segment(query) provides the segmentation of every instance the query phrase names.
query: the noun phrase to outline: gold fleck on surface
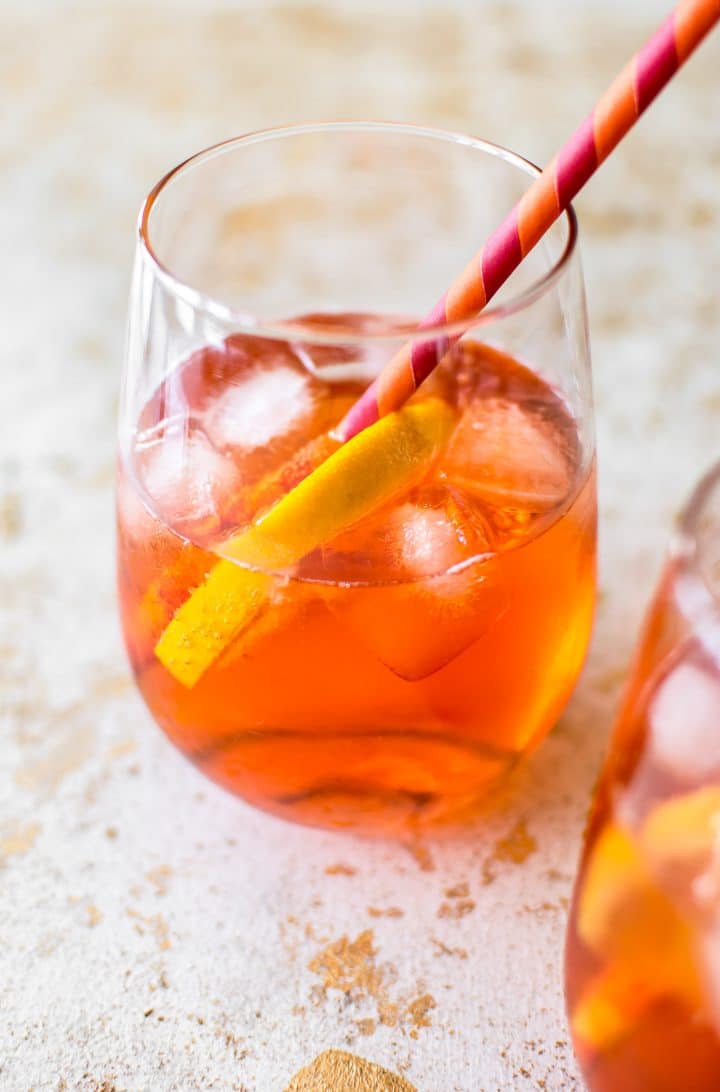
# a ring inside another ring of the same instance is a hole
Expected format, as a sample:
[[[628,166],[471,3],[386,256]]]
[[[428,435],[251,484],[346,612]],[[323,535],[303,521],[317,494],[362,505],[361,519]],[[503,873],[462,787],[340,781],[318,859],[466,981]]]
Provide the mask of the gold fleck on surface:
[[[400,1007],[397,1003],[383,1000],[378,1002],[377,1010],[380,1023],[385,1026],[394,1028],[400,1024],[400,1018],[401,1012]]]
[[[93,732],[88,726],[79,726],[68,733],[62,741],[42,757],[26,763],[17,770],[14,776],[15,782],[24,789],[55,789],[70,774],[79,768],[91,757],[93,750]]]
[[[9,541],[19,536],[22,524],[21,505],[19,495],[9,492],[0,497],[0,538]]]
[[[7,826],[0,835],[0,859],[27,853],[34,845],[41,828],[39,824],[31,822],[26,824],[17,823]]]
[[[525,818],[518,820],[508,833],[496,841],[494,848],[490,856],[483,865],[483,881],[486,885],[492,883],[496,874],[495,866],[506,863],[521,865],[538,850],[538,843],[534,836],[528,830]]]
[[[456,920],[461,918],[472,912],[475,908],[476,904],[473,899],[456,899],[456,900],[442,902],[436,915],[441,918],[455,919]]]
[[[427,1027],[431,1026],[431,1020],[428,1014],[433,1009],[437,1007],[435,999],[431,994],[425,993],[409,1003],[407,1006],[407,1012],[414,1028]]]
[[[173,873],[173,869],[166,865],[160,865],[146,873],[146,877],[154,888],[157,894],[163,896],[167,894],[169,880]]]
[[[363,1019],[355,1020],[355,1026],[360,1034],[366,1036],[374,1034],[376,1027],[376,1021],[371,1018],[367,1018]]]
[[[400,918],[404,916],[404,912],[400,907],[392,906],[385,908],[380,908],[372,906],[367,906],[367,912],[370,917],[377,918],[387,917],[388,918]]]
[[[357,870],[353,867],[340,862],[326,867],[324,871],[326,875],[332,876],[337,875],[352,876],[356,874]]]
[[[144,915],[133,909],[127,909],[127,915],[135,920],[135,930],[140,936],[145,935],[148,931],[153,935],[160,951],[168,951],[172,946],[169,934],[169,925],[162,914]]]
[[[455,956],[463,960],[467,959],[468,953],[466,949],[459,947],[451,947],[436,938],[432,937],[431,942],[436,949],[435,956]]]
[[[128,739],[122,740],[112,746],[108,752],[108,757],[114,759],[124,757],[135,752],[138,747],[136,739]]]
[[[435,870],[435,865],[428,847],[420,841],[415,840],[406,844],[406,848],[413,858],[419,869],[424,872],[431,872]]]
[[[311,960],[308,966],[312,972],[321,976],[323,989],[337,989],[356,998],[370,997],[375,998],[380,996],[383,986],[383,977],[380,971],[375,965],[376,950],[374,946],[372,930],[364,930],[352,941],[345,935],[329,945]]]
[[[88,686],[87,699],[94,700],[117,697],[126,693],[131,689],[133,684],[131,676],[127,673],[111,672],[97,679]]]
[[[569,906],[569,899],[562,895],[557,902],[545,900],[536,905],[524,904],[522,908],[523,913],[541,917],[550,914],[562,913],[566,912]]]
[[[522,864],[533,854],[537,851],[538,846],[536,839],[527,829],[526,821],[523,819],[518,821],[506,836],[498,840],[495,846],[494,857],[495,861],[508,862],[516,864]]]
[[[437,912],[438,917],[458,920],[475,910],[475,901],[469,897],[469,884],[463,881],[445,889],[446,901],[442,902]]]
[[[95,906],[91,904],[85,907],[89,926],[94,927],[101,923],[103,919],[103,913]]]
[[[355,1005],[375,1003],[378,1023],[387,1027],[410,1028],[410,1034],[416,1037],[417,1029],[432,1026],[427,1012],[435,1006],[435,1001],[429,993],[410,999],[390,989],[396,975],[395,967],[377,964],[377,951],[372,930],[364,930],[352,941],[346,935],[328,945],[308,963],[309,970],[321,977],[322,982],[314,997],[316,1004],[331,988],[340,991]],[[372,1034],[375,1029],[375,1020],[366,1019],[362,1034]]]
[[[327,1050],[316,1058],[311,1064],[298,1072],[292,1079],[284,1092],[417,1092],[416,1088],[403,1078],[376,1064],[346,1052],[337,1050]]]

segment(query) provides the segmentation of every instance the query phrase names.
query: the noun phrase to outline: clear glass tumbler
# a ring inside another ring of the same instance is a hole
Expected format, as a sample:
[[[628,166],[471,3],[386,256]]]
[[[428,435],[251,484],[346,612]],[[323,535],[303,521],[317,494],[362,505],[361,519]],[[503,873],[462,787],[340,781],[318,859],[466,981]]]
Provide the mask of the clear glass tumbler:
[[[483,315],[461,326],[424,329],[422,337],[454,344],[408,405],[338,449],[332,429],[538,171],[530,163],[501,148],[460,135],[402,125],[337,123],[256,133],[204,151],[172,171],[151,191],[140,216],[120,426],[118,497],[118,577],[123,630],[139,689],[164,731],[206,774],[258,806],[306,823],[379,832],[468,814],[492,782],[546,735],[570,694],[585,655],[594,603],[596,514],[592,396],[584,297],[574,213],[565,214]]]
[[[647,618],[591,814],[571,914],[566,957],[566,987],[569,1018],[576,1051],[590,1092],[715,1092],[720,1086],[720,465],[701,482],[680,521],[658,589]]]

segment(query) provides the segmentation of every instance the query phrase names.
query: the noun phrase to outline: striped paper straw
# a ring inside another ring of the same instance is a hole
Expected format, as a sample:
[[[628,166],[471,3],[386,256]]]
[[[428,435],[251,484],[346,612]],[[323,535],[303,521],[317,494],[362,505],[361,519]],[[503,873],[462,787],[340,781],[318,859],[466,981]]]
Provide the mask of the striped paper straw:
[[[576,195],[720,18],[720,0],[680,0],[675,10],[614,80],[585,120],[556,155],[420,325],[420,329],[458,322],[477,315],[572,201]],[[336,436],[345,441],[391,411],[400,407],[429,375],[459,335],[408,343],[393,357],[338,426]]]

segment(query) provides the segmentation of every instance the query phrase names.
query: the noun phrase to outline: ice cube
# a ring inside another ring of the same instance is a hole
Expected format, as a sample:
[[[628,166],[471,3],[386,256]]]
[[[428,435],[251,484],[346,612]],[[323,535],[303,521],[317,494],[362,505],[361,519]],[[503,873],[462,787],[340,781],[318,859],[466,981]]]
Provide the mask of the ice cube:
[[[444,573],[466,561],[475,554],[487,552],[490,548],[489,535],[480,525],[478,514],[460,501],[458,493],[448,489],[445,507],[437,507],[406,503],[396,508],[393,519],[394,529],[399,549],[399,561],[407,579],[418,579]]]
[[[229,511],[223,512],[228,527],[242,527],[283,493],[284,467],[309,443],[331,431],[364,389],[361,384],[345,381],[329,383],[309,373],[290,344],[277,340],[234,333],[219,346],[204,346],[168,375],[147,403],[138,421],[138,445],[147,447],[172,430],[204,433],[218,452],[233,459],[242,489]],[[257,490],[259,501],[252,499]]]
[[[402,679],[414,681],[426,678],[448,664],[474,644],[503,611],[493,577],[492,562],[476,561],[460,572],[411,583],[371,587],[359,586],[335,589],[328,593],[329,604],[336,614],[382,663]]]
[[[237,472],[232,461],[216,450],[201,430],[189,428],[189,421],[179,426],[172,426],[159,433],[155,439],[139,447],[138,454],[141,480],[151,504],[170,526],[195,538],[207,539],[219,530],[232,498],[239,487]]]
[[[275,438],[283,436],[304,417],[312,412],[313,402],[307,377],[295,370],[283,366],[271,370],[257,368],[237,379],[215,398],[205,411],[203,425],[214,446],[220,451],[251,450],[271,443]]]
[[[684,781],[695,782],[720,774],[720,679],[698,663],[684,660],[665,677],[652,699],[649,711],[650,739],[654,763],[673,777]]]
[[[318,557],[306,559],[304,566],[307,574],[344,582],[410,582],[444,573],[491,549],[491,534],[488,523],[478,505],[458,488],[441,485],[417,488],[407,500],[387,505],[325,546]]]
[[[538,512],[546,511],[562,502],[570,488],[570,466],[567,439],[560,427],[551,420],[547,406],[524,405],[500,396],[476,399],[468,406],[455,430],[440,467],[441,472],[487,502],[501,507],[516,505]]]
[[[377,515],[374,519],[336,540],[324,553],[325,573],[338,581],[366,581],[369,586],[341,587],[327,591],[329,606],[373,653],[399,677],[410,680],[425,678],[450,662],[477,640],[501,609],[492,577],[493,560],[489,533],[479,511],[457,490],[419,490],[410,499]]]
[[[304,460],[303,452],[323,448],[321,437],[326,436],[356,399],[358,387],[348,383],[328,385],[296,367],[285,364],[266,367],[257,364],[227,383],[206,401],[202,417],[203,428],[216,448],[233,460],[244,489],[244,497],[228,515],[228,523],[242,527],[301,479],[294,472]]]

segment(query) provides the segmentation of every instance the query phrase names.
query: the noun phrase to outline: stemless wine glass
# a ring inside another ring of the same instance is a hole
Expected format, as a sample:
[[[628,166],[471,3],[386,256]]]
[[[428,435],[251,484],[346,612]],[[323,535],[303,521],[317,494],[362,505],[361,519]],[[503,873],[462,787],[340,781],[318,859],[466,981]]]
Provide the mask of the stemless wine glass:
[[[566,963],[568,1012],[575,1046],[590,1092],[715,1092],[720,1086],[720,464],[699,485],[681,519],[655,599],[649,611],[591,815],[571,914]]]
[[[140,218],[121,415],[118,498],[119,592],[126,644],[140,691],[169,738],[209,776],[258,806],[305,823],[379,831],[465,815],[493,781],[547,734],[569,696],[586,652],[594,603],[596,514],[592,396],[583,286],[574,213],[565,214],[482,316],[462,325],[428,328],[420,336],[454,346],[407,406],[339,448],[332,428],[415,328],[419,318],[538,173],[536,167],[502,148],[456,134],[396,124],[334,123],[258,132],[203,151],[172,171],[151,191]]]

